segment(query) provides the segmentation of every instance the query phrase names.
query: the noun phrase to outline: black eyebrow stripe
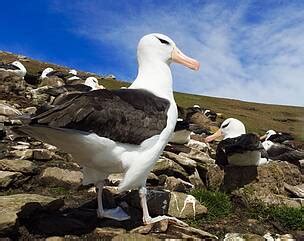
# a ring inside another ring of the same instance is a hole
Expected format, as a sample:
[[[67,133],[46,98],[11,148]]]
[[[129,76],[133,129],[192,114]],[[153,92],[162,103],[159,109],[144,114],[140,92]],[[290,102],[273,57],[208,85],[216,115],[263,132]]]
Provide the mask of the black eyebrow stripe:
[[[166,40],[156,37],[161,43],[169,45],[171,44]]]
[[[231,122],[228,122],[228,123],[221,127],[222,128],[226,128],[229,124]]]

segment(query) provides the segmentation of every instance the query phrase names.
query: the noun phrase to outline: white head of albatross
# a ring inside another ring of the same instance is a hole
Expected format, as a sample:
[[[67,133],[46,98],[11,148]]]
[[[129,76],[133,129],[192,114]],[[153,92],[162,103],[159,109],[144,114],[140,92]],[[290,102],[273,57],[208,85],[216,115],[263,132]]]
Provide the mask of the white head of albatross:
[[[239,136],[243,134],[246,134],[246,130],[244,124],[240,121],[234,118],[228,118],[222,123],[218,131],[214,133],[214,134],[207,137],[205,139],[206,142],[210,142],[217,138],[221,136],[223,136],[223,139],[232,138],[238,137]]]
[[[84,84],[91,87],[93,91],[94,90],[99,89],[104,89],[104,86],[101,85],[100,86],[96,77],[89,77],[85,80]]]
[[[267,130],[269,131],[266,131],[265,135],[261,136],[260,139],[260,140],[264,140],[267,141],[268,140],[270,136],[277,134],[276,131],[272,130]]]
[[[199,62],[184,55],[170,38],[161,34],[150,34],[145,36],[139,41],[137,53],[138,61],[138,75],[130,88],[110,91],[106,89],[92,91],[75,96],[73,101],[65,102],[56,112],[56,107],[34,117],[29,126],[24,126],[14,129],[18,132],[26,133],[42,141],[50,143],[71,154],[76,162],[83,167],[84,184],[93,183],[98,187],[98,214],[99,218],[106,217],[118,220],[129,218],[120,208],[104,210],[102,203],[102,191],[104,180],[109,174],[125,172],[124,177],[118,188],[119,192],[139,188],[140,201],[143,209],[143,223],[151,223],[168,217],[151,218],[149,214],[146,199],[146,178],[168,142],[175,127],[177,116],[177,107],[173,97],[172,77],[170,67],[171,62],[180,63],[194,70],[198,70]]]
[[[40,79],[42,80],[48,77],[46,76],[53,71],[54,71],[54,69],[50,67],[47,67],[46,70],[45,68],[41,74]]]
[[[24,78],[25,74],[26,76],[27,71],[24,65],[19,61],[15,61],[10,64],[5,64],[0,66],[0,69],[5,71],[12,72],[19,76],[20,77]]]

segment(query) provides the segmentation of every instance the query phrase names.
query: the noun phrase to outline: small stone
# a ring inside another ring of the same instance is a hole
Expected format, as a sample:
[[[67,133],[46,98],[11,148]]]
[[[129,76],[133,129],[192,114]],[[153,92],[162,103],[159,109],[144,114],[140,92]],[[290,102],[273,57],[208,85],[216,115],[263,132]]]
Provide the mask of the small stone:
[[[66,169],[62,169],[57,167],[49,167],[45,169],[44,169],[41,174],[39,180],[40,178],[41,183],[45,185],[55,187],[59,186],[67,188],[72,188],[76,189],[80,186],[82,182],[83,176],[82,172],[78,171],[71,171]]]
[[[190,140],[186,145],[187,146],[191,148],[192,148],[205,152],[207,152],[210,148],[209,144],[207,144],[203,142],[191,139]]]
[[[169,176],[172,176],[181,178],[184,180],[188,180],[187,175],[188,177],[188,175],[184,169],[178,164],[171,160],[167,158],[163,157],[157,161],[153,169],[152,170],[153,173],[157,175],[165,174]]]
[[[31,145],[27,142],[22,141],[18,141],[17,144],[20,145],[25,145],[29,146]]]
[[[47,149],[47,150],[54,151],[58,150],[59,149],[55,146],[51,145],[47,143],[43,143],[43,147]]]
[[[155,186],[159,185],[159,181],[160,181],[158,177],[158,175],[157,177],[154,173],[150,172],[147,178],[147,183],[152,184],[150,185]]]
[[[0,115],[12,117],[22,115],[22,113],[20,111],[13,107],[9,105],[0,103]]]
[[[24,175],[20,174],[22,173],[16,172],[4,171],[0,171],[0,187],[5,188],[9,186],[9,185],[17,180]]]
[[[50,151],[46,149],[33,149],[33,159],[38,160],[51,160],[54,154]]]
[[[44,240],[46,241],[63,241],[66,239],[64,237],[54,236],[50,237],[49,237]]]
[[[109,183],[109,185],[118,186],[123,179],[124,175],[120,173],[116,173],[114,174],[110,174],[107,179],[108,179]]]
[[[31,149],[28,149],[24,150],[17,150],[11,151],[9,152],[10,156],[17,157],[15,158],[22,159],[31,159],[33,156],[33,150]]]
[[[29,108],[25,108],[23,111],[23,113],[31,115],[36,113],[37,109],[36,107],[27,107]]]
[[[190,149],[192,150],[188,153],[180,153],[179,155],[181,156],[190,158],[197,161],[197,162],[210,164],[214,164],[215,162],[215,160],[214,160],[206,153],[196,149]]]
[[[169,207],[168,214],[177,218],[194,218],[194,219],[198,216],[199,216],[203,215],[207,213],[207,208],[203,205],[191,195],[183,194],[185,193],[175,192],[171,192],[171,195]]]
[[[24,150],[29,148],[29,146],[27,145],[18,145],[14,146],[11,146],[12,149],[17,150]]]
[[[181,155],[181,152],[180,155],[175,154],[175,153],[164,151],[162,155],[174,161],[185,168],[189,169],[193,169],[197,166],[196,161],[195,161],[191,159],[186,156]]]
[[[126,230],[121,228],[117,228],[105,227],[101,228],[97,227],[93,232],[94,234],[98,236],[98,238],[102,238],[111,237],[124,234],[126,233]]]
[[[140,240],[151,241],[155,241],[162,240],[150,235],[144,235],[137,233],[127,233],[125,234],[119,235],[114,237],[112,240],[113,241],[131,241]]]
[[[184,184],[181,179],[173,177],[168,177],[166,180],[164,187],[164,188],[169,190],[171,191],[186,192],[187,190],[186,186]]]
[[[25,173],[32,173],[36,172],[37,168],[37,167],[33,162],[26,160],[16,159],[18,160],[1,159],[0,162],[0,169],[5,171],[9,171]]]

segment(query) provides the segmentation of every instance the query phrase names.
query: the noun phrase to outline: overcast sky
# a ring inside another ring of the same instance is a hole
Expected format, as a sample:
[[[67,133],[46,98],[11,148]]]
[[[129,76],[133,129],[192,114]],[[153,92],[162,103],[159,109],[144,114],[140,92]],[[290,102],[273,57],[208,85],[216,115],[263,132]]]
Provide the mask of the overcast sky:
[[[3,1],[0,18],[2,25],[0,29],[0,49],[27,55],[33,58],[49,61],[79,69],[104,74],[112,73],[119,79],[131,82],[137,75],[136,48],[139,39],[145,34],[157,32],[170,36],[184,53],[195,58],[201,62],[200,72],[194,72],[181,66],[172,66],[174,85],[176,91],[266,103],[304,106],[304,1],[228,1],[204,0],[164,1],[135,0],[123,1],[90,0],[78,1],[45,1],[20,1],[11,4]]]

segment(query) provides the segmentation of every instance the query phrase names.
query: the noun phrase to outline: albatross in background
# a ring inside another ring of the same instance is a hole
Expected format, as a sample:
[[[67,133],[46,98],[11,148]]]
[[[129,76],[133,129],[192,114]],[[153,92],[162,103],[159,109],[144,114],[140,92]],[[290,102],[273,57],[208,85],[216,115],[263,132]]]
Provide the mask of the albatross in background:
[[[25,66],[19,61],[15,61],[10,64],[8,64],[0,63],[0,70],[9,71],[7,72],[12,72],[21,77],[24,78],[24,75],[25,77],[27,71],[26,70]]]
[[[223,135],[223,140],[218,144],[216,152],[216,163],[221,166],[229,165],[242,166],[258,166],[264,164],[268,162],[267,158],[262,158],[262,153],[265,154],[265,151],[257,135],[252,133],[246,134],[246,130],[244,124],[240,121],[234,118],[228,118],[221,124],[220,128],[217,132],[210,136],[206,137],[205,141],[210,142],[219,137]]]
[[[164,35],[155,33],[144,36],[139,42],[137,49],[138,69],[138,74],[135,80],[129,88],[111,91],[106,89],[92,91],[80,94],[75,98],[51,109],[32,118],[30,124],[15,128],[15,132],[29,135],[38,139],[56,146],[71,154],[76,162],[83,167],[84,184],[94,183],[98,189],[98,208],[97,213],[100,218],[105,217],[122,221],[130,217],[119,207],[112,209],[104,209],[102,203],[102,190],[105,178],[112,173],[124,173],[124,177],[118,188],[120,192],[132,189],[139,188],[140,201],[143,211],[143,220],[145,224],[156,222],[163,219],[174,219],[173,217],[161,216],[152,219],[149,214],[146,199],[146,178],[165,147],[175,127],[177,116],[177,109],[173,94],[172,79],[170,67],[171,62],[179,63],[195,70],[199,70],[199,63],[195,60],[188,57],[181,52],[170,38]]]

